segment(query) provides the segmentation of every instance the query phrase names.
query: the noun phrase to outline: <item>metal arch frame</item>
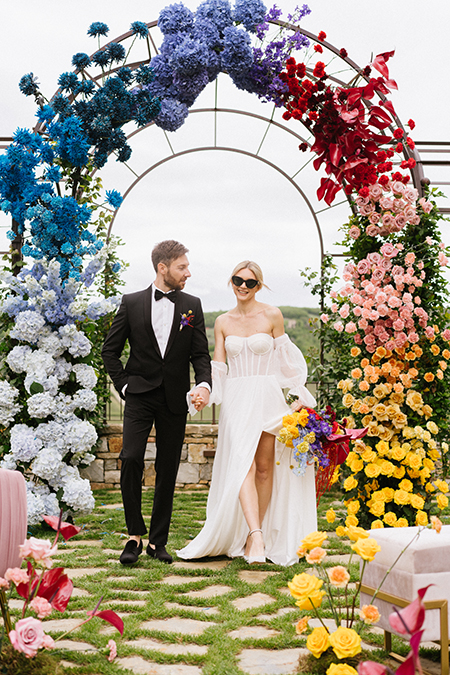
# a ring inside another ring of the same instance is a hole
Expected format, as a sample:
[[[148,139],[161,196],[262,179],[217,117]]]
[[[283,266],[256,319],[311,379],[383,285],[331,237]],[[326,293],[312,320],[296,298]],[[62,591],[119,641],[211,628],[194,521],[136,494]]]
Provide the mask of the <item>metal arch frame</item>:
[[[282,169],[272,162],[252,152],[241,149],[224,146],[206,146],[188,149],[172,154],[157,162],[143,172],[127,189],[123,195],[124,200],[134,187],[153,170],[171,160],[179,157],[197,152],[208,151],[219,151],[232,152],[250,157],[259,160],[277,171],[294,186],[298,193],[302,196],[310,211],[317,229],[320,244],[321,260],[323,260],[324,254],[323,238],[319,222],[311,203],[306,195],[297,183]],[[113,225],[118,209],[116,209],[108,229],[107,240],[110,237]]]

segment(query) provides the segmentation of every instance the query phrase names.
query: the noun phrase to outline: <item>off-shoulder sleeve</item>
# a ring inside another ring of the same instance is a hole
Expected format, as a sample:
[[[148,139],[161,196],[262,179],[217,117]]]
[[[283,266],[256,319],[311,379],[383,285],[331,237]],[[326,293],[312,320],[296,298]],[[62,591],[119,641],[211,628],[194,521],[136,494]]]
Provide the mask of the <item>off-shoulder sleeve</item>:
[[[227,366],[225,363],[216,361],[211,361],[212,371],[212,390],[208,406],[209,405],[215,404],[219,404],[222,402],[224,385],[227,374]]]
[[[286,334],[274,339],[275,350],[277,369],[277,378],[282,388],[288,388],[291,395],[297,396],[302,404],[309,407],[315,407],[316,401],[305,385],[307,377],[307,364],[301,351],[294,345]]]

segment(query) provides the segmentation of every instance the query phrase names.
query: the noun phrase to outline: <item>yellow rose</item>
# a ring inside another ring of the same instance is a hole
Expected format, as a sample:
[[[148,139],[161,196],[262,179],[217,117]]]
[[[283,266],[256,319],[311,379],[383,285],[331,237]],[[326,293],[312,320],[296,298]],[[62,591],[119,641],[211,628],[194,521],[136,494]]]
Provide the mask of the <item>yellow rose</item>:
[[[404,490],[407,492],[412,492],[413,490],[413,484],[410,480],[406,479],[403,479],[399,484],[399,489]]]
[[[386,421],[390,420],[386,410],[386,406],[384,404],[380,403],[374,407],[373,412],[373,413],[377,419],[377,420],[382,421],[386,420]]]
[[[347,511],[349,515],[354,515],[359,512],[360,506],[360,502],[357,500],[352,500],[347,503]]]
[[[388,387],[384,384],[379,384],[374,388],[373,392],[374,396],[378,399],[382,399],[390,393],[389,387]]]
[[[418,510],[416,516],[416,525],[425,526],[428,524],[428,516],[426,512],[421,510]]]
[[[316,531],[309,534],[303,539],[301,540],[304,548],[311,550],[312,548],[321,547],[324,542],[327,538],[327,533],[320,531]]]
[[[433,413],[433,409],[428,405],[424,405],[422,411],[425,417],[430,417]]]
[[[342,526],[338,526],[336,529],[336,534],[338,537],[342,537],[346,536],[346,528],[345,528]]]
[[[296,420],[294,416],[294,414],[289,414],[284,416],[282,420],[283,424],[284,427],[295,426],[296,424]]]
[[[345,480],[343,485],[344,489],[344,490],[348,491],[353,489],[358,486],[358,481],[352,476],[348,476]]]
[[[362,455],[362,459],[367,463],[374,462],[377,457],[377,454],[370,447],[366,447],[366,449]]]
[[[413,410],[417,410],[423,406],[423,402],[422,395],[418,392],[413,390],[409,390],[407,394],[406,401],[407,405],[413,409]]]
[[[420,495],[412,494],[410,498],[410,503],[412,507],[418,510],[424,509],[423,508],[425,502],[424,499]]]
[[[378,452],[378,456],[382,456],[386,455],[389,451],[389,445],[390,444],[385,441],[379,441],[375,446]]]
[[[403,466],[399,466],[395,468],[393,475],[394,478],[396,478],[400,480],[405,474],[405,467]]]
[[[394,496],[394,502],[399,505],[405,505],[409,504],[410,500],[410,496],[409,493],[404,490],[399,489],[395,491]]]
[[[291,438],[297,438],[299,435],[299,431],[297,426],[295,425],[289,425],[285,427],[287,431]]]
[[[407,423],[408,419],[406,415],[404,413],[400,412],[396,412],[394,416],[392,418],[392,422],[394,426],[396,429],[400,429],[404,427]]]
[[[314,547],[310,552],[305,554],[306,561],[310,564],[320,564],[325,557],[327,556],[327,552],[323,548],[319,547]]]
[[[307,596],[301,598],[297,600],[296,604],[300,609],[305,610],[310,610],[316,608],[320,606],[322,602],[323,596],[326,595],[326,592],[321,590],[314,590]]]
[[[301,409],[301,410],[294,414],[296,422],[297,423],[304,427],[307,423],[309,418],[309,414],[305,407]]]
[[[438,479],[435,482],[435,483],[439,491],[443,493],[447,493],[449,490],[448,484],[444,480]],[[424,459],[424,464],[425,466],[427,461],[431,463],[429,459]],[[428,468],[434,468],[434,466],[432,466]]]
[[[438,494],[436,497],[437,502],[438,506],[441,510],[446,508],[448,505],[448,498],[446,495],[442,494]]]
[[[374,478],[378,476],[381,472],[381,467],[376,464],[372,463],[368,464],[367,464],[364,470],[365,474],[370,478]],[[344,484],[344,489],[345,487],[345,482]]]
[[[426,423],[427,430],[428,429],[431,433],[436,434],[439,432],[439,427],[431,420]]]
[[[372,513],[375,517],[379,518],[380,516],[384,514],[385,508],[385,503],[383,502],[373,502],[372,500],[370,508],[370,513]]]
[[[358,521],[359,522],[357,517],[353,515],[348,515],[345,521],[347,528],[351,527],[355,527],[358,525]]]
[[[371,525],[371,529],[379,529],[384,528],[384,525],[382,521],[378,519],[374,521],[373,521]]]
[[[349,526],[347,527],[347,531],[346,533],[349,539],[353,541],[357,541],[362,538],[367,538],[369,535],[363,528],[355,526]]]
[[[394,496],[394,489],[389,487],[384,487],[386,488],[381,489],[385,496],[385,502],[387,502],[387,503],[393,500]]]
[[[397,445],[394,447],[392,447],[391,454],[391,458],[395,460],[396,461],[400,461],[404,459],[407,453],[407,449],[404,448],[404,445],[400,446],[401,445]]]
[[[407,519],[402,517],[403,518],[399,518],[395,524],[395,527],[408,527],[409,525]]]
[[[328,523],[333,523],[336,519],[336,514],[332,507],[326,512],[326,519]]]
[[[326,671],[326,675],[358,675],[357,671],[351,666],[345,663],[337,664],[332,663]]]
[[[346,380],[342,380],[338,382],[337,388],[342,390],[344,393],[350,391],[353,387],[353,382],[350,378]]]
[[[363,469],[364,465],[364,464],[363,460],[358,457],[357,458],[350,461],[350,463],[347,459],[347,464],[350,468],[352,472],[353,473],[357,473]]]
[[[348,393],[346,393],[343,397],[342,402],[345,407],[350,408],[354,404],[355,400],[355,399],[352,394]]]
[[[329,636],[329,641],[335,653],[340,659],[353,657],[357,654],[361,652],[361,638],[355,630],[341,626]]]
[[[376,553],[381,550],[381,548],[375,539],[370,537],[366,539],[360,539],[350,546],[361,558],[370,562],[374,559]]]
[[[406,456],[405,459],[405,463],[410,466],[413,470],[419,470],[422,465],[422,458],[417,454],[413,452],[409,452]]]
[[[390,461],[384,460],[379,465],[381,470],[381,474],[387,476],[392,476],[393,473],[395,469],[395,466]]]
[[[315,628],[309,636],[308,636],[306,644],[307,649],[318,659],[328,648],[330,644],[329,638],[329,634],[325,627],[321,626]]]
[[[361,349],[358,347],[352,347],[350,351],[350,352],[353,357],[357,357],[361,352]]]
[[[394,526],[397,520],[397,517],[395,513],[390,511],[391,512],[389,512],[385,514],[383,519],[385,523],[389,526]]]
[[[323,581],[318,579],[317,577],[306,573],[302,573],[294,576],[288,584],[291,594],[296,599],[305,597],[309,595],[313,592],[320,589],[323,585]]]

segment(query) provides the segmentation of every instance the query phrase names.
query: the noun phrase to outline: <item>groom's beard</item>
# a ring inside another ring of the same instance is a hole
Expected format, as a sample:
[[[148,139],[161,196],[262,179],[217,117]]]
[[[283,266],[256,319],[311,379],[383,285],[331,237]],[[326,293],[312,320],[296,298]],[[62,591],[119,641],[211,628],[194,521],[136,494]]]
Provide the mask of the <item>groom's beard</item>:
[[[164,279],[165,284],[172,290],[183,290],[187,279],[188,277],[184,278],[180,280],[176,280],[168,271]]]

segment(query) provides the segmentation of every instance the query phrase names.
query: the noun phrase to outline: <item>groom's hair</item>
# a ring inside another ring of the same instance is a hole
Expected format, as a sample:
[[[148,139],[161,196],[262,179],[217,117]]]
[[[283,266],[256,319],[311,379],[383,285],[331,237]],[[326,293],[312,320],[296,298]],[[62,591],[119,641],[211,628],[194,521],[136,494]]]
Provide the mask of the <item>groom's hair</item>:
[[[151,255],[153,265],[156,273],[158,270],[158,264],[163,263],[169,267],[172,262],[178,258],[186,254],[189,250],[182,244],[174,240],[165,240],[155,245]]]

